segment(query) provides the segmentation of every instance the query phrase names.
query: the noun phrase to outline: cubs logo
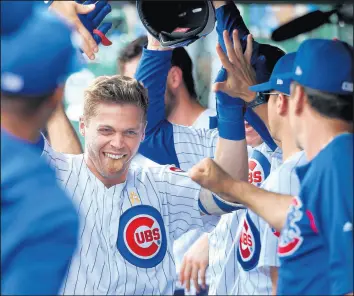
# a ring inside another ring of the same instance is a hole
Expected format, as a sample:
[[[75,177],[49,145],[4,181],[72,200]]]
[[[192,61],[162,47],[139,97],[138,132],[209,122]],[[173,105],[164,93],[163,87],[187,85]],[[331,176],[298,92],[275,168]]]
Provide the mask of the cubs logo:
[[[289,207],[289,211],[286,223],[282,231],[279,242],[278,247],[278,255],[281,257],[292,255],[301,245],[303,241],[303,237],[301,235],[301,231],[296,223],[300,221],[303,215],[301,210],[302,206],[302,203],[299,197],[294,197],[291,206]]]
[[[238,261],[244,270],[248,271],[256,267],[258,263],[260,254],[261,247],[260,236],[259,231],[253,222],[248,213],[247,213],[243,222],[243,227],[241,231],[239,239],[239,243],[237,251],[237,257]]]
[[[161,215],[155,208],[145,205],[137,205],[124,212],[120,219],[117,244],[118,249],[121,254],[127,261],[136,266],[142,268],[151,268],[157,266],[163,259],[166,253],[167,245],[166,233]]]
[[[249,160],[249,183],[250,183],[258,187],[260,187],[263,182],[268,176],[270,172],[270,166],[271,166],[269,161],[260,151],[256,150],[254,150],[250,159]]]

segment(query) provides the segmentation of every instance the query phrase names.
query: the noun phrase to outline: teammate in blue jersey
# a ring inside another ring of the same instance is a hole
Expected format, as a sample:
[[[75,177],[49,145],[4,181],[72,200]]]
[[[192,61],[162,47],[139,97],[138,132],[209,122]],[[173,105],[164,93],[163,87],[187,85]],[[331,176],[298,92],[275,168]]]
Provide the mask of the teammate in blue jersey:
[[[26,23],[7,34],[1,37],[1,181],[1,293],[5,295],[52,295],[57,294],[77,244],[78,228],[78,217],[73,205],[64,192],[58,185],[55,174],[40,157],[44,144],[42,139],[38,140],[38,130],[42,128],[62,98],[63,89],[62,82],[71,72],[77,69],[77,58],[78,50],[73,45],[71,40],[72,32],[68,27],[53,15],[46,11],[34,11]],[[8,14],[16,15],[16,11],[9,10]],[[50,26],[51,31],[41,30]]]
[[[282,75],[279,79],[292,79],[291,94],[289,101],[289,117],[291,128],[299,146],[304,149],[309,164],[297,168],[297,174],[300,180],[301,188],[298,196],[283,195],[272,193],[233,179],[224,172],[210,159],[206,159],[191,170],[190,175],[194,180],[212,191],[235,197],[242,203],[259,215],[277,230],[281,231],[278,252],[281,262],[277,294],[345,295],[353,293],[353,160],[353,67],[353,48],[345,42],[321,39],[311,39],[303,42],[298,49],[291,73]],[[237,67],[229,63],[228,68],[237,71]]]

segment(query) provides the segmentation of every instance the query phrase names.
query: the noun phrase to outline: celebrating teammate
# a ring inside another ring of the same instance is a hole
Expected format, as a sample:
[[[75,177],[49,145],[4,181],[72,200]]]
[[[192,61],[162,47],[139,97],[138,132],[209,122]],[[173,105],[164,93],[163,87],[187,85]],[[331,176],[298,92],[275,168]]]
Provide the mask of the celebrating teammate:
[[[298,145],[303,148],[309,163],[297,169],[297,173],[301,186],[299,196],[283,195],[269,192],[231,178],[210,159],[204,160],[190,171],[191,178],[215,192],[236,198],[260,216],[278,231],[281,231],[278,252],[281,264],[279,274],[277,294],[332,294],[341,295],[353,293],[353,189],[352,185],[353,175],[353,116],[352,112],[353,102],[352,94],[353,88],[353,48],[345,42],[320,39],[311,39],[303,42],[298,49],[291,73],[278,76],[279,79],[291,79],[291,95],[288,101],[289,123]],[[329,54],[332,58],[328,59]]]

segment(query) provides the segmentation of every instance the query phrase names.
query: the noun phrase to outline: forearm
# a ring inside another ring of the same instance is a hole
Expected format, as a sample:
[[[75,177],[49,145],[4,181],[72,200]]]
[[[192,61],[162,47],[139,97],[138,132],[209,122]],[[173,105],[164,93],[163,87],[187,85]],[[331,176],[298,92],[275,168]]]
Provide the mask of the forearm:
[[[171,64],[172,51],[162,51],[149,47],[147,49],[143,48],[143,54],[135,75],[136,79],[141,82],[148,91],[149,101],[149,106],[147,114],[147,122],[148,122],[146,130],[147,135],[160,123],[165,119],[165,111],[164,100],[168,71],[170,70]]]
[[[248,159],[246,141],[242,140],[238,141],[230,140],[219,137],[216,148],[215,155],[215,161],[218,165],[234,179],[238,180],[247,181],[248,177]]]
[[[226,200],[230,202],[239,202],[254,212],[261,217],[274,228],[278,231],[281,231],[286,221],[288,210],[293,197],[289,195],[282,195],[264,190],[246,182],[241,182],[229,179],[224,187],[226,191],[221,196]]]
[[[60,103],[50,119],[47,124],[47,130],[50,142],[53,149],[58,152],[69,154],[79,154],[83,153],[80,141],[77,134],[65,113],[64,106]]]

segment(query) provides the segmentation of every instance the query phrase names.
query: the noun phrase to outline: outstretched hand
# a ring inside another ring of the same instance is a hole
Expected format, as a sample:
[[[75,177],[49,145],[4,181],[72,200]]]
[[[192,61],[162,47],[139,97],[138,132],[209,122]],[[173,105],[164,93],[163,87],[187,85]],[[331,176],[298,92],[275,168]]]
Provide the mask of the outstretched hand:
[[[253,42],[251,33],[247,37],[247,46],[244,54],[238,36],[238,30],[233,30],[233,45],[230,39],[228,32],[225,30],[223,33],[223,38],[226,46],[227,54],[225,54],[219,43],[217,45],[216,50],[221,62],[227,73],[227,79],[223,82],[216,82],[213,86],[213,91],[221,91],[235,98],[240,98],[247,102],[252,101],[256,94],[248,89],[248,88],[256,83],[256,74],[251,65],[251,60],[253,48]]]

